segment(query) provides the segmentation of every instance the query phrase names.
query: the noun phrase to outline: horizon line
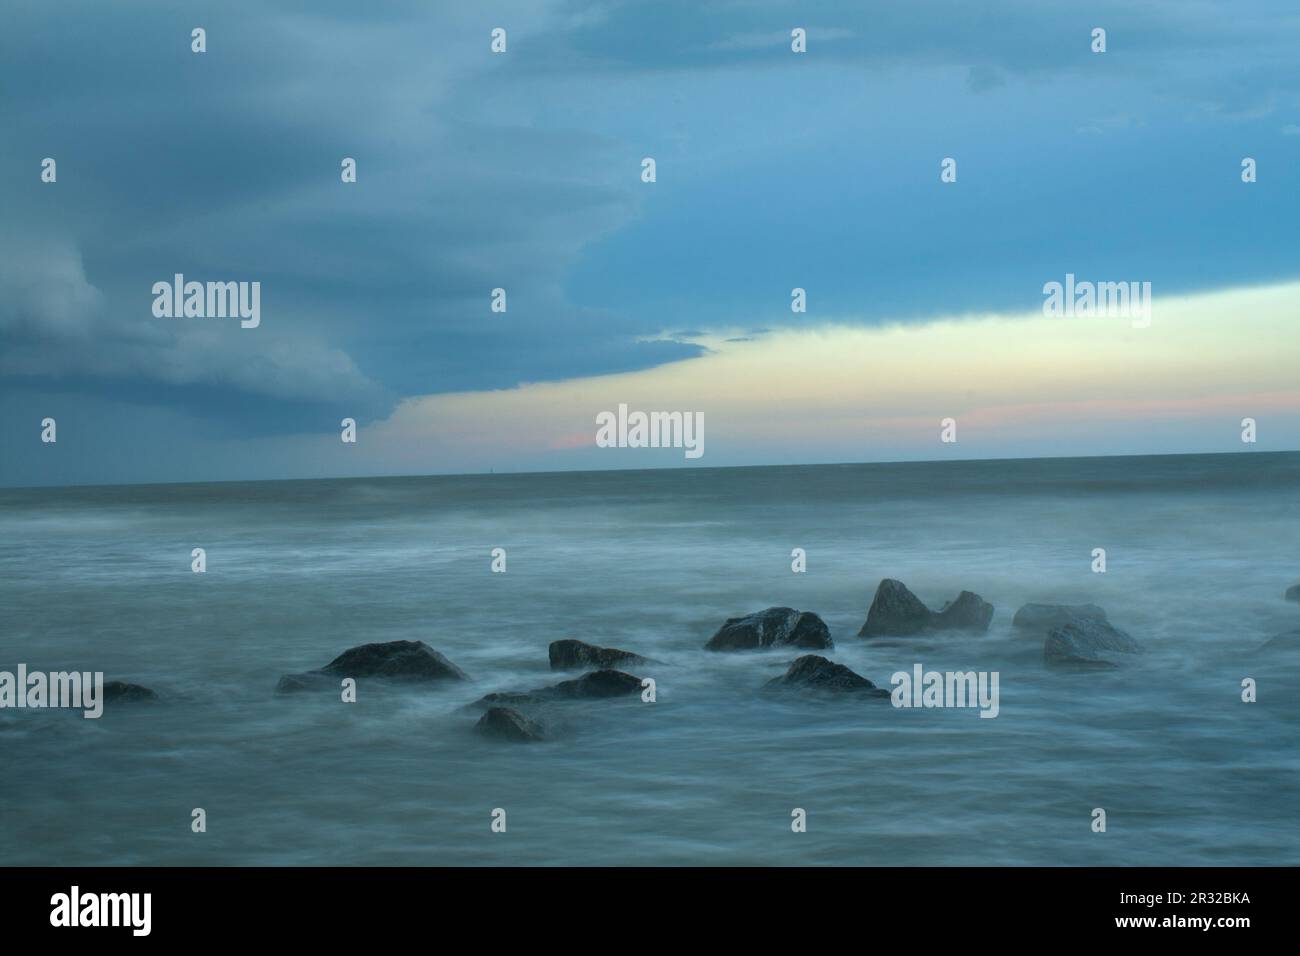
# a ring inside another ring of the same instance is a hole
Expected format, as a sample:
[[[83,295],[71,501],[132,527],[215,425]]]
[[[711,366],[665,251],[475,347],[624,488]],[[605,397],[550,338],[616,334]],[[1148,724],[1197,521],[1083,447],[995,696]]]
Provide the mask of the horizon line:
[[[240,479],[224,479],[205,481],[76,483],[49,485],[0,485],[0,492],[108,488],[280,483],[301,482],[406,480],[419,478],[516,477],[567,474],[578,475],[620,473],[707,471],[772,468],[856,467],[928,464],[946,464],[1113,459],[1174,458],[1249,455],[1285,455],[1300,454],[1300,449],[1279,450],[1194,452],[1174,452],[1116,455],[1031,456],[999,458],[977,458],[913,459],[803,463],[775,463],[705,466],[681,465],[656,467],[585,469],[548,469],[525,471],[456,472],[358,475],[349,476]]]

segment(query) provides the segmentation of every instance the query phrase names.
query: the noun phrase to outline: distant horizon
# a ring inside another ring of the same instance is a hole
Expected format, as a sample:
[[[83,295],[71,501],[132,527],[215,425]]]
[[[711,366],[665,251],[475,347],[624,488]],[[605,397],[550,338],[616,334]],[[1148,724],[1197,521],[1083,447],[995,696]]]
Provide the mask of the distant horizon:
[[[1168,452],[1128,454],[1091,454],[1051,456],[938,458],[930,459],[885,459],[866,461],[837,461],[786,463],[756,463],[721,465],[669,465],[650,467],[627,467],[524,470],[497,469],[485,472],[436,472],[322,476],[137,482],[77,483],[49,485],[0,485],[0,492],[137,487],[167,487],[176,486],[397,480],[430,478],[517,477],[563,475],[628,474],[669,472],[730,471],[753,469],[849,467],[944,464],[1129,459],[1299,455],[1300,449],[1236,451]]]

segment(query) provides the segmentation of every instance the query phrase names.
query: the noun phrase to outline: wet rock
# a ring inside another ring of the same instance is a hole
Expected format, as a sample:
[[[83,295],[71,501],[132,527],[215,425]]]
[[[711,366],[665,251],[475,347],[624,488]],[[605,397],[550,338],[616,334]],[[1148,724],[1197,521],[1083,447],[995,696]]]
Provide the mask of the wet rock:
[[[1285,599],[1289,601],[1300,602],[1300,582],[1292,587],[1288,588],[1284,595]]]
[[[1044,645],[1044,657],[1049,664],[1077,666],[1114,667],[1127,658],[1141,652],[1137,642],[1129,635],[1106,622],[1079,617],[1053,629],[1049,634]]]
[[[885,579],[880,582],[859,635],[863,637],[913,635],[931,631],[956,629],[986,631],[994,613],[994,607],[973,592],[962,591],[956,600],[945,604],[940,612],[933,612],[901,582],[894,579]]]
[[[602,669],[585,674],[578,678],[562,682],[547,688],[532,693],[543,699],[597,699],[640,694],[642,687],[642,679],[614,669]]]
[[[159,700],[159,696],[152,690],[141,685],[125,682],[118,680],[104,682],[102,689],[102,703],[124,703],[154,701]]]
[[[1065,605],[1029,603],[1021,607],[1016,613],[1012,622],[1014,627],[1037,632],[1044,633],[1077,619],[1088,619],[1103,622],[1108,621],[1105,610],[1093,604]]]
[[[492,693],[484,696],[469,706],[478,708],[495,706],[524,707],[540,705],[556,701],[587,699],[602,699],[622,696],[639,695],[642,690],[642,679],[614,669],[604,669],[585,674],[577,678],[561,682],[551,686],[523,693],[516,692]]]
[[[763,687],[767,690],[794,689],[841,694],[859,694],[872,697],[889,697],[891,691],[877,687],[870,681],[854,672],[849,668],[817,655],[805,655],[792,662],[785,674],[769,681]]]
[[[529,717],[510,707],[494,706],[485,712],[475,726],[475,730],[479,733],[492,738],[514,742],[535,742],[547,740],[547,736],[543,724],[539,721]]]
[[[397,681],[424,682],[450,680],[468,680],[467,675],[440,653],[421,641],[395,641],[362,645],[347,650],[323,667],[316,670],[282,677],[277,685],[277,692],[289,692],[337,687],[337,681],[345,677],[358,678],[381,678]]]
[[[548,652],[551,670],[570,669],[584,667],[603,669],[613,668],[619,665],[633,665],[647,662],[646,659],[634,653],[614,648],[604,648],[573,639],[566,639],[552,642],[549,646]]]
[[[972,592],[963,590],[955,601],[947,603],[934,618],[931,626],[935,629],[953,629],[987,631],[994,613],[994,607]]]
[[[706,644],[705,649],[716,651],[733,651],[786,646],[813,649],[827,649],[834,646],[828,628],[819,616],[811,612],[803,612],[787,607],[774,607],[749,615],[728,619]]]
[[[884,579],[879,584],[859,636],[896,635],[908,635],[923,632],[929,625],[934,614],[901,582],[893,579]]]
[[[471,706],[479,708],[493,706],[520,707],[539,704],[543,702],[543,698],[531,693],[521,692],[494,692],[483,696]]]

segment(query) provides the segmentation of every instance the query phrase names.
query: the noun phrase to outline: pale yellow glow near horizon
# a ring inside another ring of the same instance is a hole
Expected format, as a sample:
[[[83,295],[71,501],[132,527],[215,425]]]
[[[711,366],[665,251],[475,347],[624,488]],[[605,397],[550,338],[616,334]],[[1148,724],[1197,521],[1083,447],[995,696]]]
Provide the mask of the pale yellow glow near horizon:
[[[647,370],[483,392],[423,396],[403,401],[388,420],[370,427],[369,436],[395,461],[421,462],[436,448],[474,458],[496,449],[555,450],[593,447],[596,413],[626,403],[631,409],[704,412],[707,444],[786,441],[793,449],[830,441],[846,432],[907,444],[931,440],[941,418],[954,416],[968,433],[1031,431],[1045,422],[1134,421],[1231,414],[1241,407],[1256,415],[1300,411],[1300,282],[1167,298],[1154,289],[1151,327],[1134,329],[1129,318],[1045,317],[1039,312],[940,319],[930,322],[867,327],[837,321],[793,326],[744,342],[725,342],[729,332],[702,341],[711,353]]]

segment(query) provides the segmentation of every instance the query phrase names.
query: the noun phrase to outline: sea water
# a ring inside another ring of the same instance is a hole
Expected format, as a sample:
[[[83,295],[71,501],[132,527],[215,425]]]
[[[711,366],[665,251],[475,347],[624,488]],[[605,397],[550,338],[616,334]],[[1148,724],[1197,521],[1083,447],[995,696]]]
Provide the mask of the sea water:
[[[97,721],[73,711],[0,710],[0,860],[4,864],[880,864],[1300,864],[1300,674],[1294,650],[1257,651],[1271,635],[1300,628],[1300,606],[1281,597],[1300,577],[1300,453],[1228,455],[638,471],[0,490],[0,668],[97,671],[154,688],[161,702],[109,705]],[[996,720],[971,709],[895,709],[889,700],[831,700],[758,692],[800,652],[709,653],[701,648],[725,618],[780,604],[817,612],[828,622],[836,647],[824,653],[885,688],[896,670],[998,671],[1001,683]],[[565,707],[556,740],[508,744],[477,736],[468,703],[493,690],[529,690],[575,675],[548,670],[547,643],[563,637],[632,650],[657,661],[627,670],[656,679],[657,697],[581,702]],[[276,695],[278,676],[321,666],[352,645],[402,639],[426,641],[470,674],[470,683],[396,687],[361,680],[356,704],[335,693]],[[1045,666],[1041,637],[1012,629],[1014,609],[1026,602],[1099,603],[1147,652],[1115,671],[1063,672]],[[997,607],[988,633],[870,640],[857,638],[878,581],[897,577],[934,608],[969,588]],[[506,549],[506,573],[491,572],[493,548]],[[791,572],[793,548],[805,549],[807,572]],[[191,572],[191,551],[206,550],[206,572]],[[1245,677],[1257,681],[1257,702],[1242,702]],[[807,832],[791,831],[794,809],[806,810]],[[206,811],[206,832],[191,831],[193,809]],[[506,811],[506,833],[491,831],[493,810]],[[1094,573],[1094,549],[1106,549],[1106,573]],[[1094,809],[1106,810],[1106,833],[1093,832]]]

